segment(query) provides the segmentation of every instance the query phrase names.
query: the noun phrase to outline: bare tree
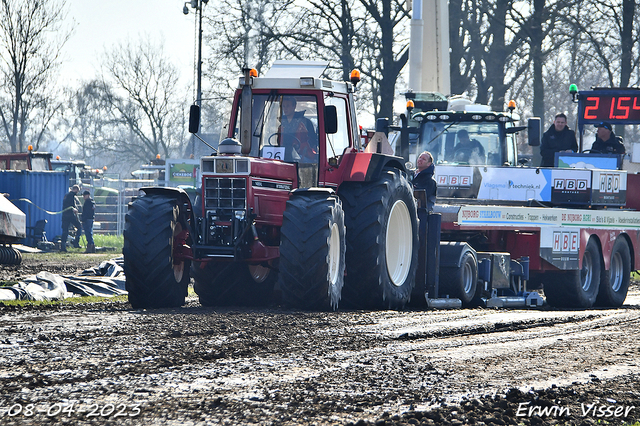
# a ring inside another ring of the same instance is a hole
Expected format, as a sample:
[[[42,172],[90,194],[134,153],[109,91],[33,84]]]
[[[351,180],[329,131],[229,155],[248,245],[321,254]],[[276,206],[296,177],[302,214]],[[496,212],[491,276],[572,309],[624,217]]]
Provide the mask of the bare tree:
[[[578,48],[587,50],[591,59],[590,63],[600,68],[604,77],[592,83],[596,85],[616,87],[621,86],[627,86],[632,83],[632,74],[636,73],[636,85],[640,59],[639,55],[640,45],[640,12],[636,6],[634,0],[623,0],[616,2],[597,0],[584,0],[580,8],[572,12],[566,19],[569,24],[580,37],[581,43]]]
[[[44,0],[34,1],[0,0],[0,69],[3,79],[1,90],[0,116],[4,133],[12,152],[25,150],[27,137],[33,137],[32,143],[37,146],[42,139],[46,129],[59,107],[59,103],[51,89],[54,72],[59,63],[61,51],[70,34],[70,30],[65,30],[63,23],[66,12],[66,4],[64,0]],[[39,128],[33,128],[38,120]]]
[[[115,130],[121,123],[112,113],[111,105],[108,100],[111,89],[102,81],[97,79],[82,83],[78,89],[67,90],[66,95],[65,108],[62,121],[59,126],[59,133],[64,134],[60,139],[60,144],[70,145],[69,149],[70,153],[80,159],[87,161],[96,156],[106,153],[114,146],[116,141],[113,137]]]
[[[211,51],[211,55],[208,60],[207,75],[212,79],[219,79],[222,83],[213,89],[219,95],[231,89],[226,82],[231,76],[240,75],[243,68],[248,67],[256,69],[260,75],[279,56],[281,45],[277,40],[281,32],[288,33],[293,25],[292,15],[289,10],[294,0],[223,0],[217,4],[215,8],[206,8],[204,18],[207,29],[205,33],[205,41]]]
[[[409,40],[403,36],[409,21],[409,14],[405,7],[407,2],[398,0],[360,0],[370,18],[366,20],[370,23],[367,28],[358,35],[359,40],[365,48],[369,50],[369,66],[363,69],[363,73],[372,79],[372,97],[376,118],[386,117],[393,118],[393,103],[396,85],[401,72],[408,60],[409,51],[408,46]]]
[[[366,24],[365,20],[366,12],[358,0],[308,0],[296,3],[297,9],[290,10],[295,24],[292,28],[283,29],[276,27],[272,29],[281,48],[288,56],[301,59],[305,57],[316,60],[325,60],[330,62],[330,69],[339,70],[341,80],[348,80],[351,72],[361,61],[362,48],[360,50],[357,34],[365,30]]]
[[[111,107],[113,116],[128,129],[130,136],[120,140],[114,148],[130,157],[143,161],[153,158],[158,154],[169,157],[179,150],[184,136],[184,121],[183,114],[186,109],[186,103],[178,91],[178,70],[165,55],[161,46],[156,46],[147,39],[135,44],[127,43],[118,45],[105,54],[103,67],[105,75],[102,87],[105,98]]]
[[[505,95],[512,83],[525,72],[529,65],[529,57],[521,51],[523,43],[519,32],[520,28],[512,17],[513,4],[512,0],[454,0],[449,4],[450,22],[454,23],[450,29],[452,93],[474,93],[476,102],[491,105],[493,109],[500,110],[504,109]]]

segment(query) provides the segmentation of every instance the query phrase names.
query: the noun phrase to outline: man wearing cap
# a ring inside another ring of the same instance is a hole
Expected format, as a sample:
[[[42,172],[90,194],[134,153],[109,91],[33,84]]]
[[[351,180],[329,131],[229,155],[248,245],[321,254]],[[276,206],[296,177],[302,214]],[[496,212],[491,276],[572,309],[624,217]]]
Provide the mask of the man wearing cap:
[[[602,122],[594,126],[597,128],[596,139],[591,148],[591,153],[614,154],[625,154],[625,148],[621,138],[617,136],[613,133],[612,125],[607,122]]]
[[[93,224],[95,216],[95,204],[94,200],[90,196],[90,192],[86,190],[83,193],[84,202],[81,216],[82,226],[84,230],[87,241],[86,253],[95,253],[95,246],[93,238]]]
[[[80,248],[79,241],[82,229],[77,215],[78,211],[76,201],[76,196],[80,190],[79,185],[73,185],[70,190],[63,199],[62,228],[63,230],[61,240],[61,251],[66,252],[66,246],[69,228],[70,226],[74,226],[76,229],[76,235],[73,243],[73,247]]]
[[[555,162],[555,153],[569,151],[578,152],[578,145],[576,139],[575,132],[567,127],[567,116],[563,113],[558,113],[555,117],[554,122],[548,130],[543,135],[540,148],[540,153],[542,158],[541,167],[553,167]]]

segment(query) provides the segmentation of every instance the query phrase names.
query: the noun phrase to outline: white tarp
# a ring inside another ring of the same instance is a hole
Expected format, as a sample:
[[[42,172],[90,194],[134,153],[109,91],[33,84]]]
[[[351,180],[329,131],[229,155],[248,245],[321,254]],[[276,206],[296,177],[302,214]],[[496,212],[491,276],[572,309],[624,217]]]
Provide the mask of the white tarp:
[[[22,238],[26,238],[26,216],[23,212],[4,196],[0,196],[0,227],[1,225],[0,233],[7,236]]]
[[[127,294],[125,287],[125,278],[123,270],[119,264],[122,259],[114,259],[100,263],[99,267],[85,270],[80,276],[59,275],[43,271],[25,278],[11,287],[0,287],[0,300],[24,300],[41,301],[62,300],[69,297],[84,296],[97,296],[108,297]]]

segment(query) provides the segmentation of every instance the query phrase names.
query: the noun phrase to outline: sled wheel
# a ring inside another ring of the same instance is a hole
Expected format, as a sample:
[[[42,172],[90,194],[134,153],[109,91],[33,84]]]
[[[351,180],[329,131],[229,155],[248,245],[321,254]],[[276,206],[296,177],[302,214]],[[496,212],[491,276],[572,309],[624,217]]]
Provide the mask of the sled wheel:
[[[478,278],[478,270],[477,261],[474,255],[469,251],[465,251],[462,257],[461,262],[459,267],[441,267],[439,276],[441,285],[440,294],[447,294],[451,297],[460,299],[465,307],[473,305],[474,298],[476,294]]]
[[[600,251],[597,244],[592,237],[587,244],[582,259],[582,267],[578,270],[554,272],[546,272],[544,278],[544,293],[548,304],[555,307],[580,308],[589,308],[593,306],[598,295],[601,275],[601,260]]]
[[[598,296],[596,300],[597,306],[613,307],[617,307],[621,306],[626,298],[630,281],[631,265],[631,257],[628,244],[624,238],[618,238],[614,244],[611,254],[610,262],[608,271],[603,270]]]

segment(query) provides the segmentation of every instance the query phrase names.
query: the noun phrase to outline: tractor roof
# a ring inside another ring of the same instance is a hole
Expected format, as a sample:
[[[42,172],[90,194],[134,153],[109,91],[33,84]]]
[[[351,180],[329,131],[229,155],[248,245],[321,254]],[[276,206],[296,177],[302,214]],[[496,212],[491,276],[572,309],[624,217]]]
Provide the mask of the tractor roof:
[[[270,70],[265,73],[264,77],[252,77],[252,89],[287,89],[310,90],[321,90],[342,93],[346,93],[353,92],[353,87],[351,83],[335,81],[327,79],[320,78],[328,66],[328,62],[310,61],[281,61],[279,60],[274,62]],[[244,76],[239,79],[239,88],[242,88],[244,81]]]

